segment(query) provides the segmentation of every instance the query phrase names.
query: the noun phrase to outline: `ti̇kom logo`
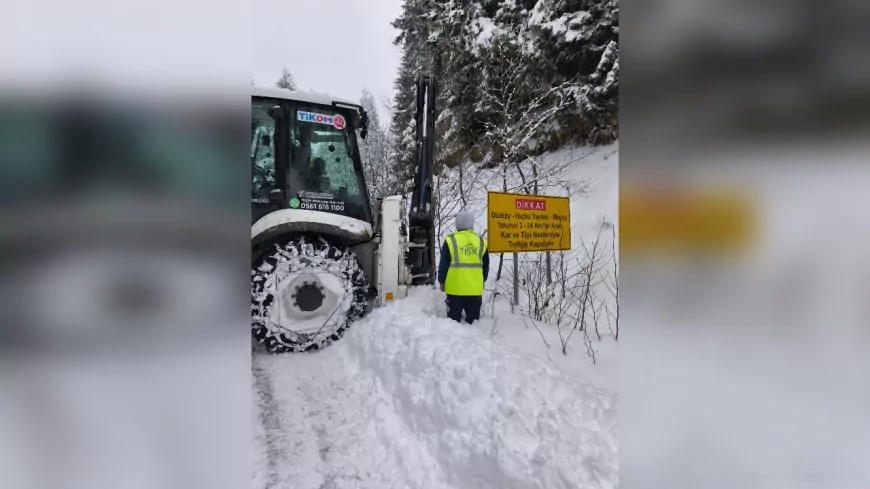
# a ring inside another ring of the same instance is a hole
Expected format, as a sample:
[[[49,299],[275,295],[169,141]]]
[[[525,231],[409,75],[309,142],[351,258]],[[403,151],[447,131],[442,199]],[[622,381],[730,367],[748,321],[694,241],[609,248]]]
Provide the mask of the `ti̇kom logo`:
[[[333,126],[342,131],[346,126],[346,120],[340,115],[336,115],[332,116],[328,115],[302,111],[298,111],[298,120],[305,122],[324,124]]]

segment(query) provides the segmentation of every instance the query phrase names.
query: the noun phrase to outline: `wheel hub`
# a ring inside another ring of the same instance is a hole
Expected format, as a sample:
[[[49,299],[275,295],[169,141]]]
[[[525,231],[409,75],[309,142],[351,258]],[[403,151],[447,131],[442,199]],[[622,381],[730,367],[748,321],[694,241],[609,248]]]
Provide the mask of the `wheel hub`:
[[[294,306],[298,307],[301,312],[311,312],[320,308],[325,298],[322,285],[317,284],[304,281],[301,285],[294,286],[294,291],[291,296],[294,300]]]
[[[324,270],[310,270],[305,273],[296,276],[287,283],[277,297],[278,307],[273,308],[271,315],[273,322],[288,331],[302,331],[316,327],[330,316],[341,303],[344,297],[343,287],[339,278]]]

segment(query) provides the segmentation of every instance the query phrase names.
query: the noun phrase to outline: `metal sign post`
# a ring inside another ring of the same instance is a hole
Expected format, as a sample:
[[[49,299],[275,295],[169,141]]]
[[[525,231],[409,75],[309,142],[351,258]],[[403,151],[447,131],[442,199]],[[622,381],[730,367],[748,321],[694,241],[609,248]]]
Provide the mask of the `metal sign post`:
[[[515,306],[519,304],[519,280],[518,253],[512,253],[513,267],[513,305]]]
[[[546,267],[547,285],[551,285],[552,283],[552,269],[551,256],[551,252],[548,251],[545,253],[546,257]]]

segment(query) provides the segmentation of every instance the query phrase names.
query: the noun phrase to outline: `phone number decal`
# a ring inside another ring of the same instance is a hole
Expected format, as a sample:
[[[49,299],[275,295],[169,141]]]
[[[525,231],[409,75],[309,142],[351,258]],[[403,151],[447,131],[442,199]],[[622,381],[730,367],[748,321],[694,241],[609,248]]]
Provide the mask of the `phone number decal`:
[[[337,211],[342,212],[345,208],[344,203],[338,202],[309,202],[303,201],[300,205],[301,209],[311,210],[326,211]]]

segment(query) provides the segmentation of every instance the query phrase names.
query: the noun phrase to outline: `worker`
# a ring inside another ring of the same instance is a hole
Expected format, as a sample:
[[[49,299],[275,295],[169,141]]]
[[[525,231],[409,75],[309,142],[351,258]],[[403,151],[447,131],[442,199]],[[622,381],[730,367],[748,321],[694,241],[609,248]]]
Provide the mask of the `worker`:
[[[323,158],[316,157],[311,160],[311,165],[308,172],[307,179],[308,190],[314,192],[323,192],[329,190],[329,178],[326,172],[326,164]]]
[[[489,256],[485,240],[474,232],[474,218],[472,214],[463,210],[458,213],[455,218],[456,232],[447,236],[442,246],[438,274],[438,279],[441,291],[447,294],[448,317],[460,323],[464,311],[466,323],[470,324],[479,319],[485,282],[489,272]]]

